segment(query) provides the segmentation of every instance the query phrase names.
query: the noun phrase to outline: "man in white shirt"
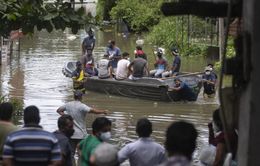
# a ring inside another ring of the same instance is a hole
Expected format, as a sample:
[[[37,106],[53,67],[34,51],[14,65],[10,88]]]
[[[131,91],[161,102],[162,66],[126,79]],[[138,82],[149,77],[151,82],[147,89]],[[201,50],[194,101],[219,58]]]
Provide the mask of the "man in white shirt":
[[[152,132],[152,123],[146,118],[141,118],[137,123],[136,127],[136,131],[139,137],[139,139],[134,142],[128,144],[124,147],[118,152],[118,159],[119,163],[120,163],[124,162],[127,158],[128,160],[129,158],[130,166],[157,166],[162,163],[166,160],[165,150],[162,146],[151,139],[150,136]]]
[[[79,90],[76,90],[74,93],[74,99],[76,100],[67,103],[64,105],[58,108],[57,111],[60,115],[64,115],[65,113],[71,115],[74,120],[73,122],[74,124],[74,129],[75,131],[70,140],[72,148],[72,152],[73,156],[75,154],[76,146],[87,134],[86,123],[86,117],[87,113],[101,114],[105,114],[109,111],[105,110],[101,110],[94,108],[92,108],[81,102],[82,100],[83,93]]]
[[[112,77],[112,70],[109,59],[108,58],[108,54],[104,54],[103,58],[102,59],[98,61],[97,67],[98,71],[98,76],[100,79],[104,79]]]
[[[119,61],[117,65],[116,78],[118,80],[122,80],[128,78],[129,74],[128,65],[129,67],[130,61],[128,60],[129,56],[129,53],[125,52],[122,55],[122,59],[120,60]]]

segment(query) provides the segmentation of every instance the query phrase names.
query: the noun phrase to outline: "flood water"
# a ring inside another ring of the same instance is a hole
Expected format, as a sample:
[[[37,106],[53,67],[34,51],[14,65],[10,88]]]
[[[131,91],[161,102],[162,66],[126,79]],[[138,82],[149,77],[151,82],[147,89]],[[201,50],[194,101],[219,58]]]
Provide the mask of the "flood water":
[[[0,72],[1,86],[1,95],[5,95],[11,98],[16,98],[22,101],[25,107],[29,105],[35,105],[40,108],[41,116],[41,124],[47,131],[53,131],[57,129],[57,118],[59,117],[56,111],[58,107],[69,101],[73,100],[72,80],[64,76],[61,71],[65,62],[78,60],[81,55],[80,44],[85,34],[83,30],[77,35],[75,40],[69,40],[70,36],[69,31],[63,32],[54,32],[50,34],[47,32],[43,31],[41,32],[36,32],[34,36],[21,39],[21,51],[19,57],[15,51],[13,57],[2,63]],[[102,109],[108,109],[110,113],[106,116],[113,121],[112,138],[113,143],[122,146],[126,143],[137,138],[135,131],[135,125],[138,118],[147,117],[153,122],[153,132],[152,137],[162,145],[164,141],[165,131],[168,125],[174,121],[183,120],[193,123],[196,127],[199,133],[198,144],[198,149],[195,154],[196,159],[200,148],[207,143],[207,139],[208,133],[207,124],[211,119],[212,112],[218,105],[217,99],[204,99],[200,94],[197,102],[185,103],[181,102],[175,103],[156,102],[108,95],[91,92],[87,92],[87,94],[84,98],[83,102],[90,106],[93,106]],[[95,56],[97,59],[102,56],[105,47],[109,39],[115,39],[122,51],[129,51],[132,55],[135,45],[135,41],[137,37],[134,35],[126,37],[109,29],[104,32],[96,31],[97,44],[96,42]],[[182,58],[183,64],[182,69],[186,71],[198,71],[202,70],[206,62],[202,57],[197,57],[193,58]],[[91,129],[91,124],[97,115],[89,114],[87,118],[87,128]],[[151,53],[152,47],[146,44],[144,49],[148,54],[148,58],[152,58]],[[23,124],[21,119],[18,124]]]

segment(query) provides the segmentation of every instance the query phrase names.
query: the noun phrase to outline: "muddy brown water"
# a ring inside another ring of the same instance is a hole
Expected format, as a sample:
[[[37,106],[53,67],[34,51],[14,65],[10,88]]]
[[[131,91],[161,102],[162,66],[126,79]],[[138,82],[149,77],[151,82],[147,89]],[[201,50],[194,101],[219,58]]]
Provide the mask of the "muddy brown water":
[[[72,36],[69,31],[48,33],[43,31],[37,32],[34,36],[21,39],[21,51],[19,56],[15,51],[12,58],[8,59],[2,63],[0,73],[1,85],[0,90],[2,95],[21,100],[25,107],[29,105],[35,105],[40,108],[41,116],[41,124],[47,131],[53,131],[57,129],[57,118],[59,117],[56,111],[58,107],[73,99],[72,79],[64,77],[61,71],[66,61],[77,61],[81,55],[80,44],[85,35],[83,30],[77,35],[75,40],[71,40]],[[165,138],[165,132],[168,125],[174,121],[183,120],[193,123],[196,127],[199,133],[197,150],[194,155],[197,160],[199,151],[207,142],[208,131],[207,124],[211,119],[211,115],[213,110],[218,107],[218,103],[216,99],[204,99],[200,93],[198,101],[185,103],[181,102],[173,103],[149,101],[108,95],[88,91],[83,100],[87,105],[109,110],[108,118],[112,120],[113,124],[112,131],[112,142],[121,146],[137,138],[135,131],[135,125],[138,118],[147,117],[153,122],[153,132],[152,137],[163,145]],[[96,31],[96,36],[97,40],[95,52],[96,59],[100,58],[103,54],[107,41],[114,38],[122,51],[129,51],[132,55],[135,46],[135,42],[137,38],[135,35],[125,37],[121,34],[108,29],[106,32]],[[182,58],[182,69],[186,71],[201,71],[206,63],[203,57],[194,57],[192,58]],[[152,47],[149,45],[145,45],[144,49],[147,53],[151,63],[153,63],[153,57],[151,53]],[[98,116],[90,114],[87,117],[87,126],[90,131],[92,121]],[[22,119],[17,123],[22,125]],[[170,63],[173,60],[169,59]]]

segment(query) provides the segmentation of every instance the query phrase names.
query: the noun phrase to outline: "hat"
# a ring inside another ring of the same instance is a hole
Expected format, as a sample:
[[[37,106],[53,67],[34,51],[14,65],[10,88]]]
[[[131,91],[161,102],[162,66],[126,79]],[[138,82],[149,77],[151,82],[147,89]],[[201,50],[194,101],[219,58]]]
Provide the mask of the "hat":
[[[75,90],[77,91],[74,91],[74,96],[78,97],[82,97],[83,96],[83,92],[79,90]]]
[[[115,146],[105,142],[104,142],[99,145],[98,146],[95,150],[93,154],[95,158],[95,165],[100,166],[115,166],[118,162],[117,158],[118,148]]]
[[[171,52],[175,53],[173,54],[178,54],[179,53],[177,48],[175,47],[174,46],[171,50]]]

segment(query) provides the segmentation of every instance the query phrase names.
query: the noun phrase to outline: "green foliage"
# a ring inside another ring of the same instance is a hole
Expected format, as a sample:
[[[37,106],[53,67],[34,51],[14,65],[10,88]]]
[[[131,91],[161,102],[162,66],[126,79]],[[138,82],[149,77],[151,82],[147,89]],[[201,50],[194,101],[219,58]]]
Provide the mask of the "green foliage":
[[[148,35],[146,39],[150,42],[158,46],[160,46],[169,49],[173,47],[174,46],[179,48],[181,55],[200,55],[204,54],[206,47],[207,46],[201,45],[195,45],[197,44],[190,45],[188,42],[188,31],[186,27],[185,26],[185,21],[183,17],[168,17],[161,19],[161,20],[159,24],[154,26],[151,31]]]
[[[127,0],[118,0],[116,6],[112,8],[112,9],[110,13],[113,19],[118,20],[122,20],[127,24],[130,29],[131,30],[137,32],[146,31],[150,30],[148,28],[154,25],[158,24],[161,16],[160,6],[162,2],[161,0],[132,0],[131,1]]]
[[[115,1],[117,0],[98,0],[96,11],[97,15],[97,19],[98,21],[107,20],[111,20],[110,15],[111,14],[109,14],[111,10],[116,4]]]
[[[36,26],[38,30],[46,29],[49,33],[54,29],[63,30],[67,27],[71,29],[73,33],[77,33],[77,31],[87,23],[93,23],[93,21],[90,17],[85,15],[85,11],[83,7],[76,10],[73,7],[72,3],[67,2],[63,2],[63,0],[58,0],[53,4],[45,4],[43,0],[0,0],[0,35],[4,36],[8,36],[12,30],[22,29],[24,34],[33,33]]]

